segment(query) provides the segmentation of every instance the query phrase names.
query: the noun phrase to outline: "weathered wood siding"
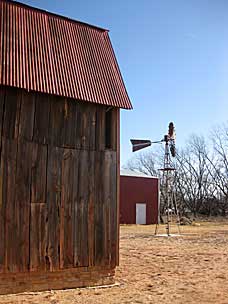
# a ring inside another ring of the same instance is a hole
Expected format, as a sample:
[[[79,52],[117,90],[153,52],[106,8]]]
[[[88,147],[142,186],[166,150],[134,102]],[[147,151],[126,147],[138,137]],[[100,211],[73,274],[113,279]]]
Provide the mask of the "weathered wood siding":
[[[118,260],[117,189],[117,167],[118,154],[117,150],[118,116],[118,109],[113,109],[112,122],[112,149],[105,149],[105,114],[107,107],[94,104],[76,102],[68,99],[22,91],[18,89],[0,87],[0,147],[1,157],[0,180],[0,273],[4,273],[48,271],[57,271],[65,268],[102,266],[115,267]]]

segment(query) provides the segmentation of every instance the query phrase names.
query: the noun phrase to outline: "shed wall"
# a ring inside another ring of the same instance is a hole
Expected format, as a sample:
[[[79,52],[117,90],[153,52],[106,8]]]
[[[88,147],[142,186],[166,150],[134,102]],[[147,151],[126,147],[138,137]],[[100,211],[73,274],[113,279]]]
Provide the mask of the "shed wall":
[[[146,203],[146,224],[156,224],[158,220],[158,204],[159,194],[158,187],[159,179],[155,178],[133,177],[131,176],[120,176],[120,224],[136,224],[136,203]]]

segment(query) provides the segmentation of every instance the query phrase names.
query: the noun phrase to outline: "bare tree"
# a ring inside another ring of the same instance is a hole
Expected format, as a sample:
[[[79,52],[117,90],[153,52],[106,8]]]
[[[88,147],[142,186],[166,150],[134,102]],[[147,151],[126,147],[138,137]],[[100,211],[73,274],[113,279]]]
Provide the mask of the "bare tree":
[[[214,214],[221,214],[225,215],[228,210],[228,124],[213,129],[212,136],[212,141],[206,141],[204,137],[194,134],[189,138],[184,148],[177,149],[176,160],[175,185],[176,198],[177,198],[179,207],[181,207],[182,212],[189,210],[195,215],[199,213],[205,213],[209,215]],[[161,177],[161,171],[158,169],[163,167],[164,153],[164,149],[161,148],[154,151],[149,150],[145,152],[138,153],[126,164],[125,168],[138,171],[148,175]],[[163,189],[161,185],[161,198],[163,194]]]
[[[211,182],[211,177],[208,170],[209,166],[208,158],[210,158],[208,145],[205,140],[204,137],[196,135],[192,135],[188,141],[186,147],[177,153],[176,185],[178,193],[178,197],[182,200],[181,205],[191,210],[195,215],[201,211],[207,203],[208,199],[212,197],[215,190],[213,185]]]
[[[213,179],[213,183],[217,186],[217,194],[219,203],[218,206],[220,208],[223,215],[227,214],[228,208],[228,123],[216,127],[212,130],[211,135],[211,140],[213,144],[214,152],[214,159],[210,162],[211,166],[209,170],[210,175]]]
[[[135,171],[138,171],[147,175],[152,176],[158,176],[159,172],[158,173],[158,168],[160,161],[160,156],[158,152],[151,152],[149,149],[149,151],[137,153],[132,159],[130,159],[124,167],[125,168]]]

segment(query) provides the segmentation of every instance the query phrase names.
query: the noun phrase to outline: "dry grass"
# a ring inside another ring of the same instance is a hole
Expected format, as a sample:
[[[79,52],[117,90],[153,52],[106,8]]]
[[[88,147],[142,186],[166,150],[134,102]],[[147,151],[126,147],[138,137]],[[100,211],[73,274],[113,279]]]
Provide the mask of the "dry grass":
[[[67,304],[76,303],[160,303],[228,303],[228,222],[204,222],[199,225],[182,227],[182,236],[168,237],[154,237],[154,226],[121,226],[120,254],[120,266],[117,270],[116,279],[120,284],[120,286],[106,289],[79,289],[15,295],[0,296],[0,303],[37,303],[41,304],[50,303],[54,304],[61,303]],[[159,233],[165,233],[164,227],[160,226]]]

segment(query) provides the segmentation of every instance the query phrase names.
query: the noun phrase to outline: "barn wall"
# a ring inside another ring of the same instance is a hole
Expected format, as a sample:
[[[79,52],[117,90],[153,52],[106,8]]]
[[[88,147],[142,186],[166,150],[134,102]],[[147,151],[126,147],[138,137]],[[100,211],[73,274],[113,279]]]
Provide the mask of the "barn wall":
[[[0,274],[9,274],[29,272],[34,273],[57,272],[77,268],[82,271],[102,267],[107,270],[115,268],[118,262],[117,187],[117,149],[117,126],[118,110],[114,108],[112,116],[112,148],[106,149],[105,145],[105,115],[107,108],[103,106],[93,104],[76,102],[72,100],[63,98],[26,92],[18,89],[0,87],[0,129],[1,139],[0,146],[1,156],[0,191]]]
[[[156,224],[158,220],[158,187],[159,179],[155,178],[133,177],[131,176],[120,176],[120,224],[136,224],[136,203],[146,203],[146,224]]]

